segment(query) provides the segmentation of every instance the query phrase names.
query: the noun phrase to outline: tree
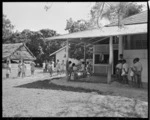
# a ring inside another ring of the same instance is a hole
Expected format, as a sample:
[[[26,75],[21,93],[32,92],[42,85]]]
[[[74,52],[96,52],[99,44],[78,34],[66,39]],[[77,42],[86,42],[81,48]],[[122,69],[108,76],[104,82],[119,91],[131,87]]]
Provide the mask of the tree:
[[[90,25],[88,21],[83,20],[73,21],[71,17],[68,21],[67,19],[67,22],[65,30],[68,30],[69,33],[78,32],[78,31],[82,31],[86,30],[90,28]],[[70,53],[69,54],[71,58],[75,58],[79,60],[79,59],[83,59],[84,54],[83,50],[84,52],[84,45],[82,44],[70,44],[69,51]],[[88,51],[92,50],[89,48],[91,47],[87,47],[86,50],[86,57],[88,58],[92,58],[92,53]]]
[[[121,2],[113,3],[113,4],[110,2],[98,2],[92,7],[91,12],[91,23],[94,23],[93,26],[98,25],[96,26],[101,27],[100,22],[101,19],[103,18],[107,18],[111,22],[118,21],[118,26],[122,25],[121,24],[121,22],[120,22],[122,19],[138,13],[142,11],[142,9],[143,5],[139,5],[135,3],[131,2]]]
[[[14,26],[12,25],[10,20],[6,18],[8,17],[7,16],[3,14],[3,41],[4,43],[7,39],[8,41],[8,38],[12,35]]]
[[[89,22],[85,20],[83,20],[73,21],[71,17],[68,21],[67,19],[67,22],[65,30],[68,30],[69,34],[70,33],[81,31],[87,30],[90,26]]]
[[[56,31],[49,29],[41,29],[40,32],[42,33],[44,38],[51,37],[55,35],[56,35]]]

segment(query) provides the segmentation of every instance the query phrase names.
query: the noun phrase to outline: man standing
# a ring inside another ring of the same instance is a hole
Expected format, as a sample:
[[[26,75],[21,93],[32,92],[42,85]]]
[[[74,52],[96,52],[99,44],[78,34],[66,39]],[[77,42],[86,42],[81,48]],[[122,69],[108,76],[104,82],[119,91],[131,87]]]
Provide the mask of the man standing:
[[[139,88],[142,87],[142,79],[141,81],[142,72],[143,68],[141,63],[139,61],[140,59],[139,58],[135,58],[135,62],[134,66],[135,70],[135,75],[137,82]]]
[[[128,70],[129,72],[128,63],[127,65],[126,60],[122,60],[123,65],[122,67],[122,71],[123,83],[124,81],[127,85],[128,83]]]

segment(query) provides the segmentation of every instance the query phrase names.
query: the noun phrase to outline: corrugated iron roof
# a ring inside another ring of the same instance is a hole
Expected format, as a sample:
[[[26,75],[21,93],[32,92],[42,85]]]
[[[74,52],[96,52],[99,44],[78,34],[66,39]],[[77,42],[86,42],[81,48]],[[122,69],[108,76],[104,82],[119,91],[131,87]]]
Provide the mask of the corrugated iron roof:
[[[138,34],[141,33],[147,33],[147,17],[148,11],[144,11],[140,13],[129,17],[124,19],[124,20],[121,21],[124,23],[124,27],[122,29],[118,28],[117,24],[119,23],[116,22],[112,23],[100,29],[97,28],[89,30],[82,31],[68,34],[66,34],[59,36],[46,38],[47,41],[57,39],[68,39],[83,38],[87,38],[100,37],[104,37],[120,35]]]
[[[37,59],[33,56],[34,55],[30,53],[32,52],[28,50],[30,49],[26,49],[28,48],[22,43],[16,43],[14,44],[3,44],[3,56],[2,54],[3,58],[4,59],[5,59],[9,57],[12,59],[18,59],[22,58],[26,60],[33,60]],[[22,47],[23,47],[25,48],[21,50]]]
[[[147,10],[140,13],[136,14],[126,18],[121,21],[122,24],[127,25],[138,24],[147,23],[147,21],[148,11]],[[116,22],[114,22],[108,25],[106,25],[107,27],[112,26],[117,26],[118,24],[117,20]]]
[[[95,29],[83,31],[73,33],[69,34],[67,34],[59,36],[51,37],[45,39],[48,41],[58,39],[66,39],[81,38],[87,38],[102,37],[114,36],[121,35],[127,35],[143,33],[147,33],[147,23],[143,24],[139,24],[131,25],[126,25],[122,28],[117,27],[119,26],[104,27],[100,29]]]

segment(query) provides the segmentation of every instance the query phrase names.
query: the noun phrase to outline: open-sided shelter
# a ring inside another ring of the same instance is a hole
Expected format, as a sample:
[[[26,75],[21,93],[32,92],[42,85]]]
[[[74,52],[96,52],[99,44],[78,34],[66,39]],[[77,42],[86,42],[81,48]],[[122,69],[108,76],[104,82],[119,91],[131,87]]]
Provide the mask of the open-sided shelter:
[[[124,58],[125,59],[126,59],[129,66],[131,65],[133,60],[135,57],[139,57],[141,62],[143,66],[142,79],[143,83],[148,81],[148,69],[147,44],[147,22],[148,16],[147,18],[148,11],[144,11],[140,13],[129,17],[122,20],[123,27],[118,27],[118,23],[116,22],[110,24],[100,29],[99,28],[95,29],[87,30],[59,36],[47,38],[47,41],[54,40],[67,40],[67,46],[68,42],[72,42],[77,43],[82,42],[89,43],[93,45],[93,72],[95,73],[102,74],[106,74],[108,83],[111,81],[111,75],[114,74],[114,68],[118,59],[119,54],[123,54]],[[67,48],[67,52],[66,50],[67,58],[65,59],[68,59],[68,46]],[[102,58],[104,62],[100,62],[102,61]]]

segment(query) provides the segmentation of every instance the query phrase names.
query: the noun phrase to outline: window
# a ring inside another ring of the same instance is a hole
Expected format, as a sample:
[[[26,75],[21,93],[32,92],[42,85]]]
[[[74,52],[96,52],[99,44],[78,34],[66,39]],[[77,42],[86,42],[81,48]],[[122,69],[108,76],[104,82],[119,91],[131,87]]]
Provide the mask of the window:
[[[124,40],[123,38],[124,42],[124,47],[126,50],[135,49],[147,49],[147,35],[146,34],[142,34],[140,35],[132,35],[131,34],[130,39],[127,39],[126,35],[125,37],[124,35]]]
[[[102,54],[95,54],[95,64],[108,64],[109,58],[109,54],[104,54],[100,53]]]

